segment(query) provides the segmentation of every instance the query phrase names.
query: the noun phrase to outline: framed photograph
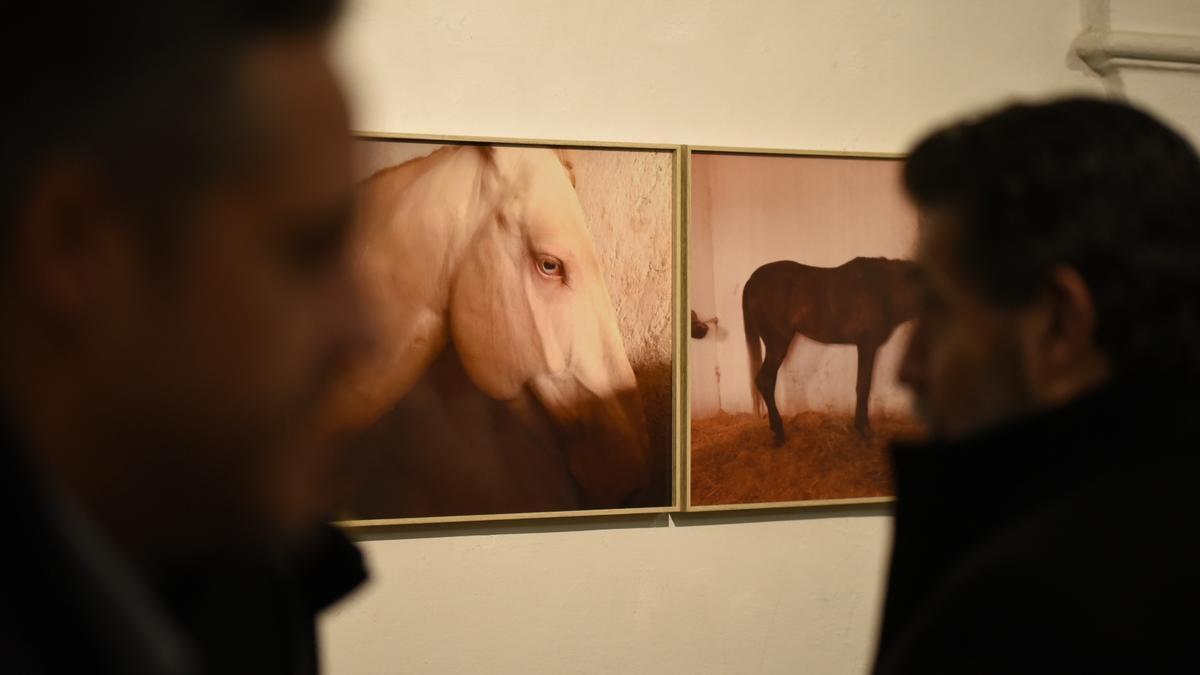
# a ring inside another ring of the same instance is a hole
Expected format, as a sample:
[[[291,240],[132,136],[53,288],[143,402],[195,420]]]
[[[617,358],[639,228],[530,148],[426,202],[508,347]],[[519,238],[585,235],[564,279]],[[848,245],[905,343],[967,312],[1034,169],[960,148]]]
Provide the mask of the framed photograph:
[[[360,134],[355,139],[358,185],[356,258],[384,339],[375,356],[356,370],[343,388],[331,424],[355,460],[354,490],[340,523],[351,526],[673,511],[681,506],[679,471],[683,434],[682,369],[674,354],[684,335],[681,250],[682,149],[672,146]]]
[[[690,320],[688,355],[690,427],[686,461],[685,500],[688,511],[889,501],[893,494],[886,447],[891,439],[920,435],[907,395],[895,377],[917,303],[911,261],[917,234],[915,213],[901,195],[899,157],[883,155],[846,155],[704,147],[687,148],[688,275]]]

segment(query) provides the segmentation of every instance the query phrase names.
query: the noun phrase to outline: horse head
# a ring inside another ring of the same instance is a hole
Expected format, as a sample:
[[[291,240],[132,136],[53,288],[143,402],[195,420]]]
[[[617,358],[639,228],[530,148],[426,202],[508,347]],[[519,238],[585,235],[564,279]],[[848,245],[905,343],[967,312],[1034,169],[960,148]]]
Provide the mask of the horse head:
[[[708,334],[710,329],[710,325],[715,327],[718,322],[718,318],[714,317],[705,320],[701,320],[695,310],[691,310],[691,337],[695,339],[704,339]]]
[[[585,506],[626,504],[648,489],[648,438],[641,398],[625,351],[616,315],[568,166],[557,153],[547,149],[487,147],[477,149],[481,163],[478,223],[469,242],[462,248],[450,286],[449,335],[471,380],[487,395],[507,402],[530,426],[548,426],[554,440],[564,449],[567,464],[581,491]]]

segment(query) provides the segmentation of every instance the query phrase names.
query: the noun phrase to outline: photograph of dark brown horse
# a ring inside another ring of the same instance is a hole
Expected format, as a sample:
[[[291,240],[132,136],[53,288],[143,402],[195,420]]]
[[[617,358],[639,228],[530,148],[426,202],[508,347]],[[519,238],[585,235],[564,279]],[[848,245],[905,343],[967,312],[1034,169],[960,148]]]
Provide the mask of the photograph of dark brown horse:
[[[775,445],[780,448],[786,441],[784,426],[776,401],[777,374],[797,333],[824,344],[855,345],[858,351],[856,388],[855,428],[864,439],[871,434],[868,406],[877,352],[898,326],[914,317],[917,303],[911,261],[859,257],[837,267],[827,268],[810,266],[787,260],[768,263],[756,269],[745,284],[742,295],[743,320],[752,376],[751,387],[756,413],[761,414],[760,404],[765,401]]]

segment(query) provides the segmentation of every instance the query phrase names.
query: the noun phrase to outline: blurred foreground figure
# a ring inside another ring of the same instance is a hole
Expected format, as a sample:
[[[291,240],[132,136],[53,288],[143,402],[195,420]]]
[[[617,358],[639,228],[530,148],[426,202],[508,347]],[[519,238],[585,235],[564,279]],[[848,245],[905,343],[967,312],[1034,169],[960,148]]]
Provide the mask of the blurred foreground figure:
[[[941,130],[919,143],[906,163],[904,184],[922,219],[918,261],[924,302],[901,372],[935,438],[929,446],[896,448],[897,495],[894,549],[876,673],[1176,673],[1192,660],[1194,624],[1179,612],[1200,603],[1200,542],[1195,535],[1200,509],[1193,492],[1200,465],[1193,420],[1200,401],[1200,161],[1182,138],[1142,112],[1117,103],[1078,99],[1009,108]]]
[[[0,190],[0,506],[7,530],[0,562],[0,673],[289,673],[315,670],[313,615],[361,581],[364,574],[358,550],[324,523],[339,499],[339,457],[311,438],[312,417],[334,379],[369,338],[347,252],[351,175],[346,113],[324,50],[325,35],[337,9],[335,0],[164,2],[134,1],[114,3],[30,4],[6,18],[3,29],[5,95]]]

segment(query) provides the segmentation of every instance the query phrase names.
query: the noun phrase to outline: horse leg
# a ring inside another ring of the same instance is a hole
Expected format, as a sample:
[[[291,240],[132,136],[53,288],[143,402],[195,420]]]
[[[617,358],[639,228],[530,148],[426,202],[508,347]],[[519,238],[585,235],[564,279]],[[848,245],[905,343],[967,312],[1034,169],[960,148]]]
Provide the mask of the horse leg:
[[[783,422],[777,406],[775,392],[778,372],[786,355],[789,342],[785,339],[780,339],[774,336],[764,336],[764,341],[766,348],[764,361],[756,378],[756,384],[767,407],[770,427],[774,433],[774,441],[777,448],[783,446],[786,440]]]
[[[871,434],[868,405],[873,376],[874,367],[878,346],[873,344],[858,344],[857,382],[856,387],[855,427],[862,439],[869,438]]]

